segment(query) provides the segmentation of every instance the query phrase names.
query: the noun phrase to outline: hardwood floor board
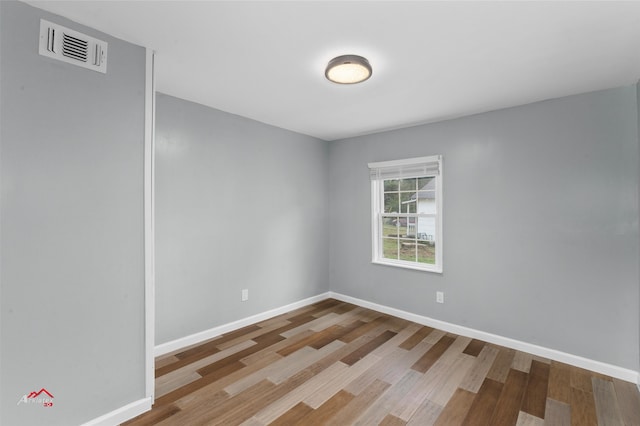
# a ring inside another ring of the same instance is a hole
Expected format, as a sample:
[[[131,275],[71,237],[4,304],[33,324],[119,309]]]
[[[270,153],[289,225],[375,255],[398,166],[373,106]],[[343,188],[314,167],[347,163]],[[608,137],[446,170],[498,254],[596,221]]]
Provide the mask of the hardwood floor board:
[[[417,361],[414,364],[411,368],[419,372],[424,373],[436,362],[454,341],[454,339],[448,336],[444,336],[436,343]]]
[[[487,378],[498,381],[498,382],[505,383],[512,363],[515,356],[515,351],[504,347],[494,346],[499,350],[498,354],[491,368],[487,374]]]
[[[199,379],[202,375],[198,374],[197,371],[229,356],[255,345],[255,342],[248,340],[228,349],[213,354],[207,357],[183,366],[179,369],[174,370],[162,376],[156,378],[156,397],[161,397],[174,390],[187,384]]]
[[[233,354],[208,365],[198,369],[197,371],[200,375],[205,376],[217,371],[219,369],[224,367],[229,364],[237,362],[245,358],[249,355],[253,354],[267,348],[277,341],[278,338],[283,339],[278,336],[273,336],[273,341],[265,340],[261,340],[258,344],[251,340],[248,342],[253,342],[254,344],[240,351],[233,353]]]
[[[374,355],[369,355],[352,365],[343,373],[328,380],[323,384],[316,388],[314,392],[303,400],[306,404],[315,409],[316,409],[323,404],[335,394],[343,389],[348,384],[378,362],[380,358]]]
[[[228,425],[233,424],[238,424],[251,417],[250,412],[252,406],[258,399],[276,388],[271,382],[264,380],[235,396],[228,398],[224,402],[208,407],[204,415],[201,415],[196,418],[191,418],[185,417],[180,420],[182,425],[191,425],[195,426],[204,425],[224,424]]]
[[[271,374],[283,374],[283,370],[287,370],[283,377],[282,381],[294,374],[316,360],[324,356],[325,352],[318,355],[318,350],[306,347],[286,357],[282,357],[277,361],[238,380],[223,389],[230,395],[235,395],[263,380],[267,379]]]
[[[330,313],[323,317],[316,318],[297,327],[295,327],[281,333],[280,334],[282,337],[287,338],[291,337],[301,332],[308,330],[316,331],[320,331],[334,324],[335,324],[337,318],[340,318],[340,315],[334,313]]]
[[[527,373],[529,373],[531,367],[532,359],[532,355],[530,354],[519,351],[516,351],[511,367],[513,369]]]
[[[545,424],[544,419],[535,416],[525,412],[521,410],[517,419],[516,426],[544,426]]]
[[[571,409],[570,405],[566,403],[560,402],[551,398],[547,398],[545,413],[545,426],[571,426]]]
[[[410,369],[397,383],[391,386],[385,391],[381,397],[376,400],[375,404],[370,405],[356,420],[353,424],[363,426],[375,425],[382,421],[386,415],[390,413],[393,407],[404,398],[411,398],[410,391],[423,375],[416,371]]]
[[[400,347],[398,346],[417,330],[420,326],[415,323],[408,323],[405,327],[401,328],[396,331],[388,330],[397,333],[393,337],[378,347],[374,349],[372,353],[380,357],[385,357],[392,352],[393,352]]]
[[[423,402],[428,399],[440,406],[445,406],[472,365],[473,363],[473,357],[465,355],[460,352],[451,352],[449,356],[454,359],[449,359],[443,355],[420,379],[410,391],[411,396],[404,399],[400,402],[392,409],[391,414],[408,421]]]
[[[437,420],[441,414],[443,407],[436,404],[432,402],[427,400],[421,405],[411,418],[407,424],[409,426],[429,426],[434,425]]]
[[[476,396],[476,394],[460,388],[458,388],[444,407],[440,415],[435,423],[436,426],[457,426],[462,424]]]
[[[441,363],[449,360],[453,361],[456,357],[456,355],[461,353],[471,340],[469,337],[457,336],[459,337],[444,336],[415,363],[411,368],[422,373],[426,372],[430,368],[437,362]],[[468,354],[467,356],[471,358]]]
[[[473,339],[467,346],[464,350],[463,353],[467,354],[468,355],[475,356],[477,357],[484,347],[485,347],[486,343],[482,341],[475,339]]]
[[[478,392],[462,424],[463,425],[470,426],[491,425],[490,421],[493,416],[497,402],[502,392],[503,383],[492,379],[485,379]]]
[[[517,421],[526,387],[528,378],[527,374],[519,370],[511,369],[508,375],[501,393],[496,405],[490,424],[494,426],[509,426],[514,425]]]
[[[161,377],[156,379],[155,384],[155,390],[154,394],[155,398],[159,398],[176,389],[184,386],[203,377],[194,371],[174,376],[170,373]]]
[[[335,307],[341,303],[341,302],[335,299],[331,298],[329,298],[312,304],[313,308],[309,313],[310,314],[315,316],[315,315],[319,313],[327,310],[331,308]]]
[[[342,409],[338,411],[332,420],[332,424],[339,425],[348,425],[353,423],[357,417],[369,407],[377,401],[377,399],[392,385],[379,380],[374,380],[370,385],[356,396]]]
[[[179,357],[178,359],[175,355],[167,355],[169,356],[164,356],[156,358],[155,365],[155,369],[158,369],[171,364],[179,361]]]
[[[613,382],[602,379],[598,377],[592,377],[592,385],[596,411],[598,422],[598,426],[616,426],[624,424],[621,411],[618,402]]]
[[[310,369],[306,369],[302,372],[297,374],[309,374],[309,379],[297,387],[294,392],[288,393],[257,412],[254,417],[261,422],[268,424],[278,418],[314,392],[323,383],[338,375],[343,374],[349,367],[342,363],[338,362],[329,366],[317,374],[314,375]]]
[[[349,343],[363,336],[372,332],[375,333],[380,330],[386,330],[386,323],[388,319],[387,316],[381,315],[357,328],[354,329],[349,333],[343,336],[338,339],[346,343]]]
[[[260,350],[250,354],[248,354],[239,360],[248,365],[258,361],[267,354],[274,353],[281,357],[283,357],[276,353],[283,348],[288,346],[315,334],[313,331],[309,330],[298,334],[288,339],[283,338],[277,334],[270,337],[273,339],[280,339],[271,345],[264,345]],[[256,340],[258,344],[262,343],[266,340]]]
[[[386,366],[384,370],[381,369],[377,377],[386,382],[394,385],[406,372],[413,365],[434,345],[425,341],[422,341],[408,352],[404,352],[397,362]]]
[[[298,403],[293,407],[268,425],[271,426],[290,426],[296,424],[303,418],[307,415],[314,411],[312,408],[303,403]],[[265,424],[252,417],[251,419],[241,424],[245,426],[256,425],[263,425]]]
[[[588,392],[571,386],[570,393],[571,417],[572,426],[597,426],[597,417],[595,409],[595,403],[592,392]]]
[[[543,363],[548,365],[552,362],[551,361],[550,359],[535,355],[532,355],[532,359],[541,363]]]
[[[578,367],[573,366],[569,366],[570,374],[570,383],[571,387],[592,393],[593,391],[591,379],[591,372]]]
[[[242,363],[237,361],[226,365],[215,372],[205,376],[182,387],[176,389],[155,400],[154,407],[161,407],[168,404],[175,403],[179,400],[208,385],[232,373],[245,367]]]
[[[397,333],[387,330],[378,336],[359,347],[357,349],[343,357],[341,360],[344,363],[348,365],[352,365],[356,363],[362,359],[366,356],[371,352],[389,340],[397,334]]]
[[[208,403],[211,395],[221,392],[228,396],[224,389],[227,386],[255,372],[267,367],[278,360],[283,358],[275,353],[269,353],[260,360],[254,363],[238,369],[211,382],[176,400],[175,404],[180,408],[184,410],[188,410],[194,406]]]
[[[335,325],[333,325],[319,332],[312,331],[313,333],[301,339],[296,342],[284,347],[276,352],[285,357],[293,353],[306,346],[312,346],[313,343],[320,340],[326,341],[328,335],[332,337],[337,333],[339,333],[342,327]],[[333,338],[332,341],[337,339]]]
[[[324,316],[318,318],[319,322],[312,324],[310,323],[311,327],[309,328],[313,331],[319,332],[329,327],[339,323],[346,319],[351,320],[350,316],[346,314],[340,314],[332,312]]]
[[[270,423],[345,426],[355,424],[457,425],[522,426],[612,425],[640,426],[640,393],[634,384],[497,345],[431,328],[386,314],[334,300],[324,300],[156,358],[156,400],[151,411],[129,421],[126,426],[162,426],[225,425],[265,426]]]
[[[174,415],[180,411],[180,409],[174,405],[168,405],[156,410],[147,412],[133,419],[122,424],[121,426],[153,426],[166,419]]]
[[[547,395],[550,365],[533,360],[531,364],[527,386],[523,400],[521,410],[526,413],[536,417],[544,419]]]
[[[423,339],[423,343],[424,342],[434,345],[442,338],[448,334],[442,330],[436,329],[435,329]]]
[[[613,379],[613,382],[618,402],[622,416],[626,426],[640,426],[640,394],[635,384],[617,379]]]
[[[550,368],[548,390],[548,397],[560,402],[568,404],[570,403],[570,389],[571,385],[570,376],[570,366],[566,364],[555,361],[550,362]]]
[[[405,421],[394,416],[389,414],[380,422],[379,426],[403,426],[407,424]]]
[[[178,353],[174,356],[179,359],[178,361],[160,366],[156,366],[154,373],[156,378],[157,378],[197,361],[220,352],[220,351],[217,347],[217,340],[220,336],[212,341],[206,342],[202,345],[203,349],[197,351],[198,347],[193,347],[189,350],[184,352]]]
[[[363,391],[367,389],[371,384],[377,380],[381,380],[382,373],[388,369],[399,364],[399,361],[408,351],[396,347],[394,351],[389,353],[378,361],[374,366],[349,383],[344,389],[355,395],[359,395]],[[397,370],[402,373],[406,372],[406,367],[404,368],[398,366]],[[384,382],[391,384],[388,380]]]
[[[173,415],[162,420],[154,424],[154,426],[169,426],[190,425],[202,424],[208,418],[209,412],[212,408],[225,401],[230,397],[225,392],[217,392],[211,395],[207,398],[206,402],[191,406],[187,409],[182,409]]]
[[[277,384],[281,383],[303,369],[323,359],[327,356],[335,353],[335,351],[346,345],[344,343],[337,340],[317,350],[310,348],[313,352],[299,360],[299,362],[286,364],[281,368],[271,369],[267,377],[271,381]]]
[[[244,336],[254,331],[262,329],[258,326],[254,324],[253,325],[249,325],[233,331],[223,334],[218,338],[210,342],[215,343],[217,347],[222,344],[229,341],[235,340],[236,338]],[[191,356],[193,352],[197,350],[197,347],[190,350],[177,355],[181,359],[183,354],[187,357]]]
[[[276,329],[256,337],[252,339],[258,343],[261,343],[266,340],[273,340],[277,335],[277,338],[284,339],[280,334],[295,328],[300,327],[316,319],[316,318],[312,316],[304,315],[304,316],[292,318],[289,319],[290,323],[282,326]]]
[[[265,327],[261,327],[257,330],[255,330],[227,341],[219,343],[217,346],[218,349],[223,350],[233,346],[244,341],[257,338],[272,331],[279,329],[290,324],[290,322],[285,320]]]
[[[348,312],[351,312],[355,310],[361,311],[363,308],[357,305],[346,302],[339,302],[338,306],[335,308],[335,312],[339,314],[344,314]]]
[[[458,354],[458,357],[455,362],[450,364],[444,375],[441,376],[442,383],[438,385],[435,379],[433,384],[429,384],[426,389],[430,389],[426,398],[442,406],[445,406],[473,365],[474,360],[471,356],[464,354]]]
[[[400,343],[400,348],[408,350],[412,349],[419,343],[429,335],[434,329],[430,327],[426,326],[422,326],[421,328],[414,333],[401,344]]]
[[[309,372],[302,373],[291,378],[291,379],[263,392],[257,393],[247,402],[239,405],[229,405],[228,409],[224,411],[224,414],[218,416],[207,424],[214,425],[237,425],[249,420],[259,411],[285,395],[291,394],[295,390],[296,390],[309,379]]]
[[[343,408],[354,399],[354,396],[346,391],[340,390],[330,398],[296,423],[294,424],[303,426],[322,425],[329,424],[337,413],[337,412]]]
[[[283,326],[291,322],[289,320],[287,317],[287,314],[285,313],[259,322],[255,324],[259,327],[264,328],[268,327],[274,324],[281,324],[281,326]],[[291,311],[288,315],[292,315]]]
[[[486,344],[478,354],[472,367],[460,384],[461,388],[474,393],[478,392],[496,358],[499,350]]]
[[[336,340],[338,340],[343,336],[349,333],[355,329],[365,324],[365,323],[359,320],[355,320],[348,324],[340,325],[342,324],[337,324],[327,329],[328,332],[314,339],[308,345],[314,348],[318,349]]]

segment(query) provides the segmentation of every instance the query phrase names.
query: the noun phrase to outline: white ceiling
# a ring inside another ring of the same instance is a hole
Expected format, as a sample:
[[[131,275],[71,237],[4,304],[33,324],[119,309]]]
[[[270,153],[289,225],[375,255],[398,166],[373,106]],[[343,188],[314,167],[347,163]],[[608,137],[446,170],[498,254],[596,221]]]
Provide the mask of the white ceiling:
[[[421,123],[437,121],[562,96],[636,83],[640,76],[640,2],[418,2],[296,1],[278,2],[148,1],[31,1],[27,2],[128,41],[156,50],[156,82],[158,91],[287,129],[328,140],[332,140]],[[323,68],[332,57],[343,54],[358,54],[368,58],[374,69],[372,78],[361,85],[341,86],[326,81]]]

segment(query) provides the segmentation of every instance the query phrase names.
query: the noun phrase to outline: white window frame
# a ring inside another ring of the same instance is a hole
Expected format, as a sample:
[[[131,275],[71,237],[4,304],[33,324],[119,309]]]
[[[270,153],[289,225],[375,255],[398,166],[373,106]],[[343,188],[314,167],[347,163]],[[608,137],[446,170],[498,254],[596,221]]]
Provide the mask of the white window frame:
[[[372,263],[438,273],[443,273],[443,241],[442,218],[443,202],[442,181],[443,171],[441,155],[371,163],[368,164],[371,176],[371,187],[372,237]],[[384,199],[384,180],[390,178],[384,176],[384,171],[396,171],[398,178],[407,177],[435,177],[435,194],[436,214],[398,213],[398,217],[416,217],[416,222],[418,217],[435,217],[435,264],[429,264],[412,261],[383,258],[383,231]],[[431,165],[437,164],[437,172],[429,172],[427,166],[424,172],[415,172],[423,165]],[[408,175],[404,175],[403,170],[411,170]]]

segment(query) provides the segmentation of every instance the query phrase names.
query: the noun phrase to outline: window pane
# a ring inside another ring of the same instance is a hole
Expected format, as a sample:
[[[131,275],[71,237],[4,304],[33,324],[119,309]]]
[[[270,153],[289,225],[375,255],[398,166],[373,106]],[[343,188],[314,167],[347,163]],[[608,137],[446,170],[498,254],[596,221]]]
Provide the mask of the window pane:
[[[412,178],[408,179],[402,179],[400,182],[400,190],[403,191],[416,191],[417,189],[417,178]]]
[[[384,190],[385,192],[392,191],[396,191],[398,190],[399,180],[395,179],[391,179],[389,180],[384,180]]]
[[[428,242],[419,242],[417,249],[418,263],[435,264],[435,244]]]
[[[402,210],[401,213],[416,213],[416,205],[415,192],[403,192],[399,194],[400,196],[400,205]]]
[[[421,217],[417,219],[418,223],[417,240],[418,238],[417,257],[417,261],[421,263],[435,264],[435,230],[435,218],[431,217],[427,218]]]
[[[434,181],[432,178],[431,182],[426,184],[422,188],[417,194],[417,213],[423,213],[436,214],[436,208],[435,189],[429,189],[436,186],[432,184]]]
[[[420,190],[424,188],[429,182],[435,179],[434,177],[421,177],[423,178],[418,178],[417,186]],[[434,188],[432,189],[435,189],[435,185]]]
[[[422,217],[418,217],[417,220],[417,228],[416,233],[418,240],[425,242],[435,242],[435,217],[429,217],[428,218]]]
[[[405,260],[415,262],[416,258],[417,243],[415,239],[401,239],[400,242],[400,249],[399,260]]]
[[[383,258],[392,259],[398,259],[398,244],[399,240],[394,238],[382,238],[383,246]]]
[[[384,216],[383,219],[383,237],[398,237],[399,231],[399,227],[398,229],[400,223],[399,218],[395,217],[388,217]]]
[[[399,193],[384,193],[384,213],[399,213]]]

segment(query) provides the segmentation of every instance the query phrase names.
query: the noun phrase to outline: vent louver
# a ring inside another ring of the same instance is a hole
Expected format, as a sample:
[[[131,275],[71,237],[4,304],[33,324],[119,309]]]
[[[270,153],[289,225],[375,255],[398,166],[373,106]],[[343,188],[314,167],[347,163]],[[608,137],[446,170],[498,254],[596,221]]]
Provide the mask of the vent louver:
[[[41,55],[57,59],[72,64],[104,73],[106,73],[107,49],[107,43],[70,29],[41,19],[40,28],[40,35],[39,52]]]

